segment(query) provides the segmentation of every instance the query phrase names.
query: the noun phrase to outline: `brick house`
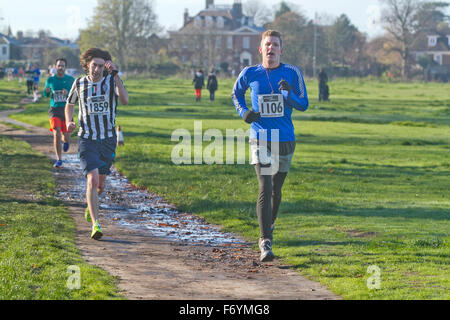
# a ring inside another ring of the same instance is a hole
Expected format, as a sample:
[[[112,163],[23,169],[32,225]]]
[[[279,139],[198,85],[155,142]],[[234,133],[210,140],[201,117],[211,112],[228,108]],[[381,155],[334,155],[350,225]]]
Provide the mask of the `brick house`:
[[[206,0],[206,8],[193,17],[189,16],[188,8],[185,10],[183,27],[177,31],[169,32],[170,37],[169,54],[172,57],[177,57],[184,64],[189,63],[196,67],[223,69],[223,71],[229,71],[237,74],[246,66],[257,64],[260,60],[258,49],[260,41],[260,35],[266,29],[254,25],[253,17],[243,15],[242,5],[239,0],[235,0],[232,6],[222,5],[215,5],[213,0]]]

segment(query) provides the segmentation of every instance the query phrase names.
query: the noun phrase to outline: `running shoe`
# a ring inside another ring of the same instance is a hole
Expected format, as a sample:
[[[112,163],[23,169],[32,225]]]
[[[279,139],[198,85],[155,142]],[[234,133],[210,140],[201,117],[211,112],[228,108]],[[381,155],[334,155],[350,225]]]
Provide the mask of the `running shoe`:
[[[260,260],[261,262],[265,262],[272,261],[275,257],[273,252],[272,251],[272,247],[271,240],[269,239],[264,239],[260,238],[259,243],[260,253],[261,251]]]
[[[90,215],[89,208],[86,208],[85,213],[85,218],[87,222],[92,222],[91,216]]]
[[[98,219],[94,224],[92,228],[91,238],[95,240],[99,240],[102,236],[103,235],[102,230],[99,224]]]
[[[62,168],[63,163],[62,160],[57,160],[53,166],[56,168]]]
[[[66,152],[69,150],[69,146],[70,146],[69,142],[64,142],[63,145],[63,151]]]

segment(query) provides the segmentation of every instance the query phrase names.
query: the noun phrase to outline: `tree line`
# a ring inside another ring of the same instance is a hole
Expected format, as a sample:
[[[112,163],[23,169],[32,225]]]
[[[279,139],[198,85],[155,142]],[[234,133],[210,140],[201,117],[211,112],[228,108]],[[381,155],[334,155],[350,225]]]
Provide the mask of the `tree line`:
[[[265,27],[278,30],[283,34],[284,54],[283,61],[301,66],[306,74],[314,75],[320,67],[325,67],[332,74],[353,76],[380,75],[387,71],[404,79],[408,79],[418,74],[423,74],[423,70],[435,62],[426,57],[418,62],[413,59],[411,52],[415,45],[429,34],[450,34],[449,25],[449,16],[445,13],[450,4],[446,2],[419,0],[378,0],[383,11],[381,23],[385,32],[382,36],[369,40],[350,20],[344,13],[337,17],[319,16],[310,19],[294,4],[283,1],[270,10],[256,0],[247,0],[244,4],[244,13],[255,17],[255,23]],[[170,66],[177,70],[182,70],[182,65],[176,58],[169,58],[161,41],[169,41],[151,35],[162,33],[163,29],[159,24],[151,0],[98,0],[97,6],[87,28],[81,30],[78,42],[81,50],[94,46],[99,46],[109,50],[122,69],[151,71]]]

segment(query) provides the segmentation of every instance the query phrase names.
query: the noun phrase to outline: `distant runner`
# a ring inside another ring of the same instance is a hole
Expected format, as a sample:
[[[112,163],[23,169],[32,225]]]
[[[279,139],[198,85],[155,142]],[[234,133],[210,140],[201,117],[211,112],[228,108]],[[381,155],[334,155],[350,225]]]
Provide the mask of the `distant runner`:
[[[50,129],[53,133],[54,138],[53,143],[57,161],[55,162],[54,167],[59,168],[63,167],[62,156],[62,151],[67,152],[69,148],[70,140],[70,135],[67,129],[65,117],[65,110],[66,100],[75,78],[65,74],[67,63],[66,59],[62,58],[58,58],[56,61],[56,74],[47,79],[43,93],[43,96],[47,97],[51,97],[49,113]],[[64,143],[62,148],[62,142]]]
[[[201,101],[201,93],[202,89],[204,86],[204,77],[203,72],[202,70],[198,70],[196,73],[192,82],[194,85],[196,98],[196,102],[197,102]]]
[[[263,32],[259,51],[262,56],[262,64],[245,68],[238,77],[232,92],[232,99],[238,113],[246,122],[251,124],[250,145],[252,156],[251,163],[254,167],[259,181],[259,193],[257,203],[257,212],[260,229],[259,247],[261,252],[260,261],[273,261],[274,255],[272,251],[273,233],[275,223],[282,196],[281,190],[291,164],[296,144],[293,124],[291,116],[294,108],[304,112],[308,107],[308,99],[305,85],[301,70],[296,66],[280,63],[281,55],[283,51],[281,34],[273,30]],[[275,162],[274,157],[279,159],[278,172],[268,175],[263,172]],[[251,91],[252,110],[248,110],[245,99],[245,94],[249,87]],[[271,153],[271,142],[279,143],[279,154]],[[279,135],[279,141],[271,138],[272,129],[278,129]],[[267,144],[267,148],[260,147],[263,141]]]
[[[117,141],[115,123],[117,104],[118,97],[123,106],[128,104],[128,94],[118,74],[118,70],[111,60],[110,53],[97,48],[90,48],[83,53],[80,58],[80,63],[87,75],[76,79],[69,94],[66,105],[65,115],[68,120],[67,127],[70,134],[76,127],[76,123],[71,121],[74,111],[74,104],[78,102],[79,108],[78,120],[79,124],[78,139],[78,148],[81,167],[86,178],[86,192],[87,208],[85,212],[85,217],[88,222],[92,222],[92,229],[91,238],[98,240],[102,237],[103,233],[99,223],[99,205],[98,196],[104,191],[106,177],[110,172],[110,168],[114,160]]]
[[[33,84],[33,101],[34,103],[38,102],[39,98],[39,89],[40,77],[41,73],[39,68],[37,66],[35,70],[34,69]]]

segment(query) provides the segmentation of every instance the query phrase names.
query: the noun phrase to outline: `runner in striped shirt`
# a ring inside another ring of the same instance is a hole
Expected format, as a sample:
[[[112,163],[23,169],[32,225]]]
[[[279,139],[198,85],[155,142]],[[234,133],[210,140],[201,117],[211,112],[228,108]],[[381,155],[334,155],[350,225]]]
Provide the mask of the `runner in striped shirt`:
[[[79,124],[78,139],[78,148],[81,166],[87,181],[86,193],[87,207],[85,214],[86,220],[93,223],[91,237],[96,240],[100,239],[103,233],[99,224],[98,217],[99,210],[98,197],[104,189],[106,177],[110,172],[110,168],[115,157],[116,139],[115,119],[118,99],[124,105],[128,104],[128,94],[118,74],[117,67],[113,64],[109,52],[94,48],[90,48],[81,55],[81,64],[87,75],[75,80],[66,103],[65,113],[66,119],[72,119],[74,111],[74,106],[78,101],[79,109],[78,120]],[[76,128],[75,122],[67,122],[67,128],[70,133]]]

